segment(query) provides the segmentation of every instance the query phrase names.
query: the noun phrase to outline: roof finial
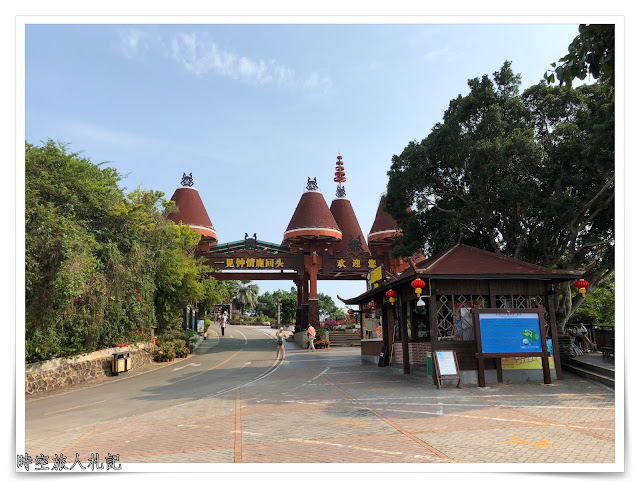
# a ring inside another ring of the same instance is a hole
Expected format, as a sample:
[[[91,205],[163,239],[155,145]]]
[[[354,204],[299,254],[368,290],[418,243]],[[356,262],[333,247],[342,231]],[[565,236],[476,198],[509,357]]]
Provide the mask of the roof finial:
[[[334,181],[338,183],[338,187],[336,193],[336,197],[342,198],[346,196],[346,191],[342,185],[346,181],[345,172],[343,166],[342,157],[339,152],[339,154],[337,157],[335,177],[334,176]]]
[[[188,177],[185,172],[184,174],[183,172],[183,176],[181,181],[181,185],[190,187],[193,186],[193,182],[192,173],[189,173]]]
[[[314,191],[318,190],[317,180],[314,176],[314,178],[312,181],[310,177],[308,177],[307,187],[306,185],[306,187],[308,191]]]

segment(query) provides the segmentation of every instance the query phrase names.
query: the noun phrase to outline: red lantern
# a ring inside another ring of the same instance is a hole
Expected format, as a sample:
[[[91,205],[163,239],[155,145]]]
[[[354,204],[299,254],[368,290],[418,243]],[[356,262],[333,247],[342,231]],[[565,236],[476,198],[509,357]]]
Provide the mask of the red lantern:
[[[398,295],[397,291],[393,290],[390,290],[386,292],[386,297],[390,299],[389,300],[391,303],[393,305]]]
[[[415,279],[417,280],[412,281],[411,285],[415,290],[417,296],[420,296],[422,292],[422,289],[426,284],[423,280],[419,279]]]
[[[349,309],[348,312],[349,315],[352,316],[353,316],[354,312],[353,309]]]
[[[577,280],[574,284],[575,287],[578,288],[579,293],[581,293],[583,297],[584,298],[586,294],[586,290],[589,286],[589,282],[583,279],[579,279],[581,280]]]

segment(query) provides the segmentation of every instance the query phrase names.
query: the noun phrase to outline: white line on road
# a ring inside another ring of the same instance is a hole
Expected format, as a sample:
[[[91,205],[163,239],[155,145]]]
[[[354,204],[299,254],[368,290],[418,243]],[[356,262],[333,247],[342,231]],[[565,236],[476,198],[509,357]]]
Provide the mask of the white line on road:
[[[236,333],[237,332],[241,335],[242,335],[245,341],[245,346],[248,343],[247,338],[242,332],[236,329]]]
[[[202,364],[200,363],[190,363],[183,366],[178,367],[174,369],[173,370],[173,371],[177,371],[182,369],[188,366],[199,366]]]

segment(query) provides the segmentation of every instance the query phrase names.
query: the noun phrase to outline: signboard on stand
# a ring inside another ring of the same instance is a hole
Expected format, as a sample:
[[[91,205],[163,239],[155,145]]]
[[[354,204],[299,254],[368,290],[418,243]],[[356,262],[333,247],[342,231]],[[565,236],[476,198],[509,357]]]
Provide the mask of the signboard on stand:
[[[544,380],[545,384],[551,384],[551,378],[546,336],[544,328],[544,310],[541,306],[536,309],[480,309],[476,306],[473,310],[477,352],[476,356],[478,363],[478,383],[480,387],[485,387],[484,358],[541,358]]]
[[[199,319],[197,323],[197,332],[199,333],[203,333],[205,329],[205,322],[203,319]]]
[[[442,380],[446,380],[457,379],[458,381],[457,387],[460,388],[462,385],[459,368],[455,351],[435,351],[433,356],[434,362],[434,367],[436,386],[440,389],[442,384]]]

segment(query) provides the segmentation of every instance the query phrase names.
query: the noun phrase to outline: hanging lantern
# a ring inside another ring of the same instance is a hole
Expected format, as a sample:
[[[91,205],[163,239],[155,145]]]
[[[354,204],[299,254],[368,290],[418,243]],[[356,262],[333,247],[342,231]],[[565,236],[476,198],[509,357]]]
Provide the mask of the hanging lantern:
[[[417,280],[412,281],[411,285],[415,290],[417,296],[420,296],[422,292],[422,289],[426,284],[423,280],[419,279],[415,279]]]
[[[386,297],[388,298],[392,305],[393,305],[398,295],[398,292],[394,290],[390,290],[386,292]]]
[[[353,316],[354,312],[353,309],[349,309],[348,312],[349,316]]]
[[[371,301],[370,303],[369,301],[369,307],[372,312],[375,311],[376,307],[376,305],[375,301]]]
[[[586,294],[586,290],[589,286],[589,282],[583,279],[579,279],[581,280],[577,280],[574,284],[575,287],[578,288],[579,293],[581,293],[583,297],[584,298]]]

